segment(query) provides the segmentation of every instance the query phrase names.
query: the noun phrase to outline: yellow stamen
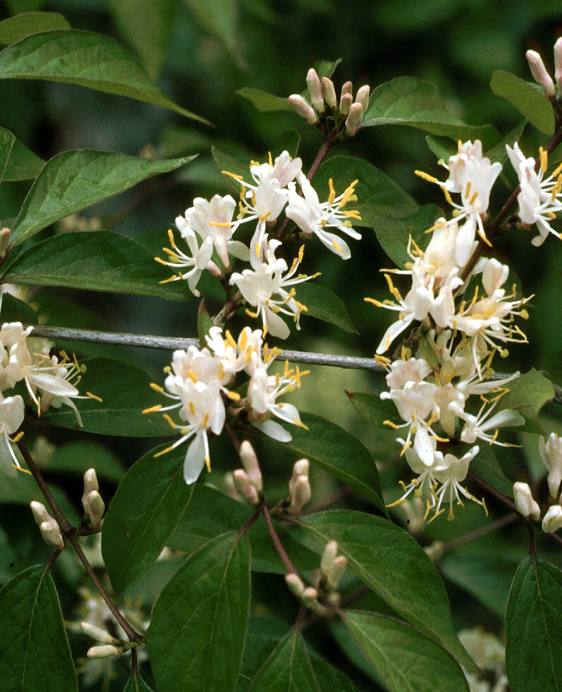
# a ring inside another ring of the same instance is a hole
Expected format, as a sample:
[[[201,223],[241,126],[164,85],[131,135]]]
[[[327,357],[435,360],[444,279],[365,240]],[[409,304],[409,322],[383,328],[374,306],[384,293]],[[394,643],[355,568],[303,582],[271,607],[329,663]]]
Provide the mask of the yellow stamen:
[[[158,404],[151,407],[145,408],[147,409],[142,410],[142,414],[149,414],[157,412],[161,410],[162,406],[161,404]]]
[[[85,392],[88,397],[89,398],[96,401],[100,403],[103,403],[103,399],[97,395],[89,391],[87,391]]]
[[[415,175],[428,182],[435,183],[439,183],[438,179],[423,171],[419,170],[414,170]]]

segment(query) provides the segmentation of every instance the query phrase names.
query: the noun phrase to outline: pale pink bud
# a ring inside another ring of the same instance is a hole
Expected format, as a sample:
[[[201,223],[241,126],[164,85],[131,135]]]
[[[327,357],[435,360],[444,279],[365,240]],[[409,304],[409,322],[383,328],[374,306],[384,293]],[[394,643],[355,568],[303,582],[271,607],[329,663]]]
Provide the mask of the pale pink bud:
[[[336,590],[339,583],[347,567],[348,562],[346,556],[337,556],[334,560],[327,576],[327,583],[328,587],[332,590]]]
[[[337,108],[337,98],[333,82],[330,78],[326,77],[322,77],[322,91],[324,99],[327,105],[333,108]]]
[[[338,545],[336,541],[332,540],[327,543],[324,549],[321,559],[320,569],[323,575],[328,575],[333,563],[337,556],[338,549]]]
[[[528,484],[520,482],[516,482],[513,487],[515,506],[517,511],[523,516],[536,521],[540,518],[540,509],[538,504],[533,498],[531,490]]]
[[[223,275],[223,273],[216,263],[212,260],[210,260],[207,265],[206,268],[212,275],[220,279]]]
[[[356,102],[361,104],[364,112],[367,110],[369,104],[370,92],[370,85],[363,85],[358,89],[355,100]]]
[[[296,573],[290,573],[285,575],[285,580],[288,588],[297,598],[302,599],[305,588],[304,584],[300,578]]]
[[[101,643],[108,644],[113,644],[118,641],[106,631],[90,623],[86,622],[81,622],[81,628],[84,633],[91,638]]]
[[[320,114],[324,112],[324,100],[322,92],[322,86],[318,74],[314,68],[310,68],[307,74],[306,81],[312,105],[314,109]]]
[[[315,603],[318,597],[318,591],[313,587],[306,587],[302,595],[302,600],[305,605],[309,607]]]
[[[350,107],[348,116],[345,122],[346,130],[351,137],[355,135],[363,117],[363,106],[359,103],[353,103]]]
[[[294,483],[290,495],[290,512],[296,515],[300,514],[305,505],[311,500],[311,487],[307,476],[299,476]]]
[[[241,443],[239,453],[242,463],[251,483],[259,494],[261,494],[263,487],[263,483],[261,471],[257,456],[252,446],[249,441],[246,440]]]
[[[554,45],[554,55],[555,75],[555,79],[559,87],[562,89],[562,37],[557,39]]]
[[[105,645],[95,646],[88,649],[87,654],[87,658],[103,658],[110,657],[119,656],[123,653],[122,649],[116,648],[118,647],[111,645],[107,644]]]
[[[339,108],[340,112],[344,115],[347,115],[353,102],[353,97],[351,93],[344,93],[340,99],[340,103]]]
[[[542,523],[542,528],[545,533],[553,533],[562,528],[562,506],[558,505],[554,505],[549,508],[544,517]]]
[[[64,547],[64,541],[58,524],[53,518],[49,521],[45,521],[40,524],[39,528],[43,538],[47,544],[52,545],[62,550]]]
[[[545,94],[548,98],[554,96],[554,84],[552,79],[545,67],[542,58],[538,52],[529,49],[526,53],[526,58],[532,75],[537,84],[543,87]]]
[[[344,82],[341,89],[340,98],[344,96],[345,94],[349,94],[352,95],[353,89],[353,84],[351,81],[347,81],[345,82]]]
[[[101,528],[101,520],[105,512],[105,504],[100,494],[97,490],[93,490],[88,493],[87,500],[88,510],[87,515],[93,528]]]
[[[256,489],[245,471],[241,469],[236,469],[233,474],[234,483],[237,490],[250,504],[255,505],[259,504],[260,500]]]
[[[314,110],[306,100],[300,94],[293,94],[288,97],[288,100],[295,112],[305,119],[307,123],[312,125],[318,123],[318,118]]]
[[[241,499],[241,497],[237,490],[235,486],[234,480],[234,476],[232,472],[228,472],[224,474],[223,481],[228,495],[234,499],[239,500]]]

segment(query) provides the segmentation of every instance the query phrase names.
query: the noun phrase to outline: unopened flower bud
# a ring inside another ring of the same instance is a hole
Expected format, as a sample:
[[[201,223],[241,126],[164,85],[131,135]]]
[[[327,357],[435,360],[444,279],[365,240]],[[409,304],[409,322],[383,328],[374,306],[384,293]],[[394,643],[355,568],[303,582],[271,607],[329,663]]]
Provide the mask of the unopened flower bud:
[[[95,646],[88,649],[87,654],[87,658],[103,658],[116,656],[120,656],[123,652],[122,650],[113,645],[105,645]]]
[[[315,111],[320,114],[324,112],[324,100],[322,92],[322,87],[319,76],[314,68],[310,68],[307,74],[306,81],[312,105]]]
[[[320,569],[323,575],[328,575],[333,563],[337,556],[338,550],[338,543],[334,540],[327,543],[324,549],[321,559]]]
[[[370,85],[363,85],[358,89],[355,100],[356,102],[361,104],[365,113],[369,105],[370,91]]]
[[[302,600],[305,605],[309,607],[314,604],[317,600],[318,596],[318,591],[313,587],[306,587],[302,595]]]
[[[93,528],[101,528],[101,520],[105,512],[105,504],[100,494],[97,490],[93,490],[88,493],[87,500],[89,510],[87,513],[91,524]]]
[[[308,477],[309,473],[309,466],[310,468],[309,460],[304,458],[299,460],[293,465],[292,478],[296,480],[297,476],[304,476]]]
[[[97,641],[106,644],[113,644],[118,641],[105,630],[90,623],[86,622],[81,622],[81,628],[84,634]]]
[[[83,494],[81,499],[84,512],[87,516],[89,513],[88,500],[88,496],[90,492],[94,490],[99,492],[99,485],[95,468],[89,468],[84,474],[84,485]]]
[[[553,533],[562,528],[562,506],[558,505],[552,505],[548,510],[543,518],[542,524],[542,528],[545,533]]]
[[[261,471],[257,456],[250,442],[245,440],[241,444],[239,452],[240,457],[245,470],[252,484],[260,495],[263,488],[263,483]]]
[[[39,525],[44,522],[49,522],[51,519],[51,517],[47,511],[45,505],[40,502],[36,501],[31,501],[30,505],[36,524]]]
[[[297,598],[302,599],[305,588],[304,584],[300,578],[296,573],[290,573],[285,575],[285,580],[288,588]]]
[[[209,261],[206,267],[207,271],[208,271],[214,276],[218,278],[220,278],[223,276],[223,272],[213,260],[209,260]]]
[[[557,39],[554,45],[554,55],[555,75],[555,79],[560,89],[562,89],[562,37]]]
[[[43,538],[47,544],[52,545],[62,550],[64,547],[64,541],[58,524],[53,518],[49,521],[42,522],[39,526],[39,528]]]
[[[328,573],[327,578],[327,584],[330,590],[335,591],[347,567],[348,561],[345,556],[337,556],[334,560]]]
[[[259,504],[260,500],[257,490],[251,482],[247,473],[242,469],[236,469],[233,474],[234,483],[237,490],[250,504],[255,505]]]
[[[292,491],[290,493],[290,514],[299,515],[304,507],[311,500],[311,486],[308,477],[304,476],[299,476],[294,483],[292,487]]]
[[[11,232],[9,228],[3,227],[0,231],[0,257],[4,257],[8,248],[10,240]]]
[[[346,132],[351,136],[355,135],[363,117],[363,106],[359,103],[355,102],[350,106],[349,113],[345,122]]]
[[[330,78],[326,77],[322,77],[321,81],[322,83],[322,91],[324,99],[327,105],[333,108],[337,108],[337,98],[333,82]]]
[[[340,98],[347,94],[348,94],[352,95],[353,89],[353,85],[352,81],[347,80],[349,81],[344,82],[341,89]]]
[[[318,117],[314,110],[306,100],[300,94],[293,94],[288,97],[289,102],[297,114],[304,118],[307,122],[307,123],[312,125],[318,123]]]
[[[545,94],[548,98],[554,96],[554,84],[552,79],[545,67],[542,58],[538,52],[529,49],[526,53],[526,58],[532,75],[537,84],[543,87]]]
[[[516,482],[513,487],[515,506],[517,511],[523,516],[536,521],[540,518],[540,509],[538,504],[533,498],[531,490],[528,484],[520,482]]]
[[[342,114],[346,116],[349,112],[350,108],[353,103],[353,97],[351,93],[345,93],[340,99],[339,109]]]
[[[236,488],[234,481],[234,476],[232,472],[228,472],[224,474],[223,480],[227,494],[231,497],[236,500],[240,500],[241,497]]]
[[[548,471],[548,483],[549,493],[552,498],[556,498],[558,496],[560,485],[562,481],[562,437],[552,432],[545,441],[543,437],[539,437],[539,451],[542,459]]]

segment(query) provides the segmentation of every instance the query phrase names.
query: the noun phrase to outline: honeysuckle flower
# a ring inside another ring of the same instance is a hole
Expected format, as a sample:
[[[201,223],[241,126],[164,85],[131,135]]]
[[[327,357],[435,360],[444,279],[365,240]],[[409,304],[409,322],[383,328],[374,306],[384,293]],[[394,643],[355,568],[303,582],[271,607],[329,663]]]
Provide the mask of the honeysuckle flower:
[[[22,324],[18,322],[12,323],[3,323],[0,329],[0,390],[14,387],[16,383],[22,380],[24,376],[24,368],[31,364],[31,355],[28,348],[27,341],[27,337],[31,334],[32,328],[30,327],[24,329]]]
[[[468,450],[463,456],[459,458],[453,454],[449,453],[445,454],[440,462],[436,467],[433,474],[436,481],[440,483],[440,487],[435,494],[436,503],[433,517],[437,517],[441,512],[441,507],[444,501],[449,503],[449,518],[454,517],[453,506],[454,502],[462,506],[461,496],[478,504],[484,507],[483,501],[479,500],[470,493],[462,484],[467,475],[470,463],[479,451],[479,447],[475,445]]]
[[[518,213],[521,223],[531,225],[536,223],[538,234],[531,241],[533,245],[538,246],[543,244],[549,233],[560,239],[562,235],[552,227],[551,222],[562,209],[562,163],[550,175],[546,176],[548,165],[548,155],[545,149],[540,149],[538,171],[535,158],[525,157],[517,142],[513,147],[506,145],[506,149],[511,162],[519,178],[520,190],[517,198],[519,206]]]
[[[549,508],[543,518],[542,523],[542,530],[546,533],[554,533],[562,528],[562,505],[556,504]]]
[[[502,165],[498,162],[492,163],[488,157],[483,156],[481,140],[463,142],[459,141],[457,154],[449,158],[448,164],[440,162],[448,171],[449,175],[446,181],[442,181],[421,171],[416,171],[417,175],[440,186],[444,192],[448,202],[454,207],[456,222],[465,219],[474,224],[481,239],[489,245],[489,241],[485,233],[482,217],[486,214],[489,204],[490,192],[502,169]],[[450,193],[461,195],[460,203],[454,202]]]
[[[304,234],[310,236],[315,234],[325,246],[343,259],[349,259],[351,255],[349,247],[345,241],[338,235],[325,229],[332,228],[354,239],[360,239],[361,235],[352,228],[352,221],[361,219],[359,211],[346,208],[349,203],[357,201],[355,191],[358,181],[353,181],[340,195],[336,195],[332,179],[329,182],[329,196],[327,202],[320,202],[318,194],[306,177],[301,173],[296,177],[302,194],[298,193],[295,183],[289,184],[289,198],[285,213],[288,218],[295,222]]]
[[[16,456],[12,447],[13,440],[11,436],[15,434],[23,423],[25,406],[21,395],[16,395],[0,399],[0,460],[2,469],[7,472],[14,468],[21,468],[20,464]]]
[[[413,421],[422,421],[429,416],[433,406],[433,398],[437,389],[436,385],[424,380],[432,370],[424,359],[411,358],[407,360],[398,360],[391,363],[386,379],[389,390],[381,393],[380,398],[384,400],[392,400],[401,418],[409,423]]]
[[[533,521],[538,521],[540,517],[540,508],[538,504],[534,499],[530,488],[527,483],[520,482],[516,482],[513,486],[514,501],[516,510],[524,517],[530,517]]]
[[[282,442],[289,442],[293,436],[279,423],[271,418],[272,416],[284,422],[303,428],[305,427],[295,406],[288,403],[278,403],[277,399],[286,393],[293,391],[301,386],[301,378],[309,373],[306,371],[300,371],[298,367],[291,369],[286,361],[282,373],[268,374],[268,364],[254,369],[248,387],[247,399],[250,409],[250,419],[253,425],[270,437]]]
[[[167,231],[171,248],[163,247],[163,251],[167,256],[167,260],[159,257],[154,257],[155,261],[164,266],[172,268],[175,272],[170,278],[159,282],[164,283],[182,280],[186,280],[191,291],[196,297],[200,297],[200,292],[196,287],[204,270],[208,268],[213,252],[213,243],[211,237],[207,237],[201,243],[193,230],[186,226],[181,234],[189,249],[189,255],[180,249],[176,243],[172,230]]]
[[[498,399],[489,406],[488,402],[483,403],[477,414],[471,414],[467,412],[454,401],[449,405],[455,414],[464,421],[464,425],[461,435],[461,440],[469,444],[475,443],[477,439],[501,446],[508,447],[513,445],[503,442],[497,440],[500,428],[505,427],[514,427],[524,425],[525,420],[521,414],[514,410],[509,409],[505,409],[492,415],[498,403]],[[491,435],[489,431],[493,431]]]
[[[539,453],[548,471],[548,483],[549,493],[552,498],[558,497],[561,481],[562,483],[562,437],[557,435],[552,431],[545,442],[544,436],[539,437]]]
[[[237,342],[227,329],[223,335],[222,328],[215,326],[210,329],[206,339],[207,346],[220,361],[220,365],[225,374],[231,377],[238,372],[245,370],[249,375],[257,367],[263,366],[268,357],[268,352],[263,343],[262,330],[253,330],[249,327],[245,327],[240,333]],[[266,353],[261,353],[263,348]]]
[[[264,262],[253,257],[254,269],[244,269],[241,273],[235,273],[231,276],[230,283],[236,286],[247,303],[255,308],[255,312],[247,311],[251,317],[261,317],[263,326],[264,332],[283,339],[287,338],[291,332],[279,313],[293,317],[298,330],[300,314],[307,308],[296,299],[295,286],[315,277],[296,273],[303,257],[304,246],[300,250],[289,269],[284,259],[275,257],[275,252],[282,242],[276,240],[269,240],[265,235],[263,243],[263,252]]]

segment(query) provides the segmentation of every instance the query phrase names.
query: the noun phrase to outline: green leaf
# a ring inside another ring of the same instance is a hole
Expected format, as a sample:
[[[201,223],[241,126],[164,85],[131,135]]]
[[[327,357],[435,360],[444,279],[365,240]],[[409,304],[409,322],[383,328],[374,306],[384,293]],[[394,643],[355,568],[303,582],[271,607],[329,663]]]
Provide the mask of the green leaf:
[[[139,243],[117,233],[101,231],[91,232],[86,231],[58,235],[33,245],[7,261],[0,270],[1,281],[22,284],[65,287],[74,289],[153,296],[179,301],[189,299],[191,295],[185,281],[162,284],[172,272],[154,261],[153,256]]]
[[[499,135],[491,125],[475,126],[467,125],[461,120],[449,114],[435,86],[412,77],[398,77],[377,87],[373,92],[368,109],[361,127],[388,125],[401,125],[421,129],[432,134],[444,136],[454,140],[461,139],[482,139],[486,147],[489,141],[497,141]]]
[[[0,128],[0,183],[3,181],[7,165],[15,140],[15,136],[9,131],[4,128]]]
[[[355,689],[351,682],[321,659],[313,658],[308,651],[303,638],[297,630],[293,629],[278,644],[266,660],[258,672],[250,688],[251,692],[300,692],[306,690],[313,690],[317,692],[331,692],[335,689],[342,692]]]
[[[186,450],[180,449],[162,457],[154,457],[155,450],[151,450],[137,461],[129,470],[119,485],[107,512],[102,531],[102,552],[113,587],[120,593],[155,561],[188,508],[193,490],[183,480],[182,465]]]
[[[525,431],[542,433],[538,420],[540,412],[543,406],[554,398],[555,392],[552,382],[539,372],[533,368],[508,384],[509,392],[499,401],[498,410],[511,409],[520,413],[527,421]]]
[[[150,688],[146,682],[138,674],[129,678],[124,688],[123,687],[123,692],[153,692],[152,688]]]
[[[14,182],[26,180],[31,180],[37,177],[43,167],[45,162],[17,139],[15,139],[4,173],[4,181],[9,182]]]
[[[0,677],[3,689],[8,692],[39,690],[43,692],[75,692],[78,688],[76,674],[66,634],[57,593],[50,573],[42,566],[35,566],[23,571],[4,586],[0,593]]]
[[[348,333],[355,334],[359,334],[352,321],[346,306],[342,299],[334,292],[330,289],[316,283],[305,283],[297,287],[297,299],[305,305],[307,309],[304,315],[313,317],[336,326]]]
[[[423,550],[409,534],[385,519],[359,512],[342,510],[325,512],[304,517],[300,523],[305,544],[314,543],[319,551],[329,540],[337,540],[341,554],[347,557],[351,568],[363,582],[399,614],[425,634],[437,641],[462,665],[468,669],[473,669],[473,664],[458,640],[452,623],[448,597],[441,577]]]
[[[175,11],[173,0],[160,0],[156,3],[152,0],[109,0],[110,11],[117,26],[123,36],[140,57],[149,75],[153,79],[157,77],[166,58],[172,31]]]
[[[503,70],[495,70],[492,76],[490,84],[492,91],[497,95],[507,100],[532,124],[541,132],[548,135],[553,135],[555,123],[553,107],[549,100],[545,97],[544,92],[539,85],[526,81],[511,73]]]
[[[381,400],[378,394],[355,392],[346,392],[347,395],[354,408],[370,423],[377,428],[377,436],[382,436],[384,442],[389,443],[395,441],[396,435],[396,431],[384,425],[384,420],[393,420],[397,419],[397,412],[393,403],[388,400]]]
[[[480,445],[480,451],[471,463],[470,468],[471,473],[473,473],[479,478],[487,483],[509,498],[513,498],[513,483],[506,476],[491,446],[487,445]]]
[[[0,23],[0,45],[6,45],[14,43],[31,35],[51,30],[70,29],[70,25],[66,19],[61,14],[52,12],[25,12],[6,19]]]
[[[532,557],[526,557],[521,563],[515,575],[509,597],[506,613],[507,644],[506,651],[506,667],[509,681],[513,692],[542,692],[546,690],[560,690],[562,677],[562,611],[560,607],[562,600],[562,571],[551,563]]]
[[[243,178],[247,178],[249,175],[249,166],[214,146],[211,148],[213,159],[220,173],[227,171]],[[236,181],[229,177],[225,178],[238,194],[240,191],[240,184]]]
[[[83,474],[89,468],[94,467],[98,477],[117,483],[122,479],[125,471],[120,459],[112,450],[96,442],[85,439],[65,444],[57,448],[46,464],[48,470],[55,473]]]
[[[160,161],[134,157],[119,153],[84,150],[63,152],[50,159],[41,171],[28,193],[12,230],[12,241],[16,244],[30,237],[59,219],[121,193],[148,178],[175,170],[191,161],[195,157],[188,157]]]
[[[335,156],[324,162],[320,167],[314,179],[314,186],[322,200],[327,198],[329,189],[329,180],[332,179],[337,193],[341,193],[351,182],[357,179],[359,183],[356,189],[358,201],[350,204],[350,208],[356,209],[361,213],[362,220],[358,222],[353,219],[353,226],[374,227],[380,218],[403,218],[417,211],[418,206],[414,199],[385,173],[368,162],[364,160],[348,156]]]
[[[303,413],[302,420],[308,429],[291,428],[292,441],[282,444],[297,454],[308,458],[314,463],[371,501],[381,510],[385,511],[382,499],[377,468],[371,455],[361,442],[334,423],[313,414]]]
[[[206,0],[202,2],[198,0],[184,0],[202,28],[219,39],[228,51],[240,65],[242,60],[239,44],[237,25],[238,21],[238,0]]]
[[[132,437],[150,437],[174,435],[174,431],[166,424],[161,415],[155,414],[142,415],[142,410],[162,402],[162,397],[150,389],[150,379],[144,371],[133,365],[105,358],[95,358],[83,361],[87,368],[78,386],[81,392],[89,391],[101,398],[102,402],[91,399],[82,399],[75,402],[82,419],[83,427],[80,426],[73,411],[68,406],[50,410],[41,417],[51,425],[105,435]]]
[[[222,534],[189,558],[165,588],[155,605],[147,637],[151,662],[158,688],[162,692],[214,690],[234,690],[237,681],[243,655],[250,608],[250,547],[247,537],[233,532]]]
[[[26,303],[9,294],[2,295],[1,311],[0,313],[2,322],[21,322],[26,325],[32,325],[37,324],[37,315],[33,309]]]
[[[235,92],[240,96],[250,101],[259,111],[264,112],[289,111],[294,111],[286,98],[280,97],[263,90],[249,87],[244,87]]]
[[[379,217],[374,222],[375,236],[386,253],[400,268],[412,260],[407,251],[408,244],[410,236],[423,250],[428,245],[431,236],[425,232],[435,223],[438,217],[443,216],[443,210],[433,204],[425,204],[413,213],[403,218]]]
[[[440,646],[408,625],[393,618],[368,612],[356,611],[346,611],[343,620],[350,633],[366,656],[373,664],[390,692],[427,692],[433,689],[438,675],[439,692],[457,692],[468,689],[467,681],[461,669],[449,653]]]
[[[206,336],[208,335],[210,328],[214,325],[212,318],[206,309],[204,300],[201,300],[198,307],[197,318],[197,331],[198,337],[201,347],[206,347]]]
[[[71,30],[56,30],[32,35],[4,49],[0,54],[0,79],[34,79],[73,84],[146,102],[171,110],[186,117],[208,124],[207,120],[177,105],[153,84],[143,68],[133,55],[114,39],[91,32]]]

